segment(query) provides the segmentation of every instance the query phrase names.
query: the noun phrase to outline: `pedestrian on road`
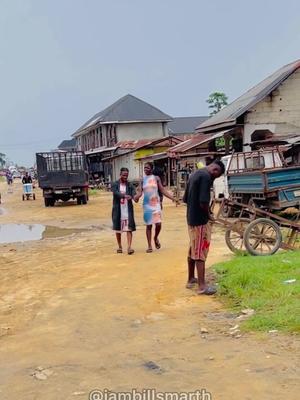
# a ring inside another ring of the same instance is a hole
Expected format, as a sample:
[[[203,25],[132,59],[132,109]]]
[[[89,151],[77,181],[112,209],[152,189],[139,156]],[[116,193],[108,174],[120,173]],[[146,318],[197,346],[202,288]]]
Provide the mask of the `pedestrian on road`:
[[[24,184],[28,184],[32,183],[32,179],[28,172],[26,172],[22,179],[22,183]]]
[[[7,184],[10,185],[13,183],[13,176],[10,170],[7,170],[6,172],[6,176]]]
[[[113,183],[111,187],[111,191],[113,192],[113,202],[112,215],[113,229],[116,233],[116,237],[118,245],[117,253],[123,253],[122,244],[122,240],[121,236],[124,231],[127,235],[127,253],[131,256],[134,252],[131,246],[132,246],[132,232],[136,230],[136,227],[134,217],[134,210],[132,201],[136,193],[135,190],[134,185],[128,181],[129,170],[126,168],[121,168],[120,172],[120,176],[119,180]]]
[[[144,221],[146,225],[146,234],[148,246],[146,252],[151,254],[153,250],[152,245],[152,226],[155,225],[154,242],[156,249],[160,249],[161,245],[159,239],[159,235],[162,226],[161,222],[162,218],[161,205],[161,201],[160,194],[176,202],[176,200],[163,186],[159,177],[153,174],[153,163],[147,162],[144,167],[144,177],[137,190],[137,193],[135,197],[135,201],[139,201],[140,197],[144,194],[143,203],[143,209]]]
[[[205,263],[209,249],[211,237],[211,226],[213,221],[213,217],[210,212],[210,192],[214,179],[222,175],[225,170],[224,164],[220,161],[215,161],[206,167],[198,170],[190,176],[183,199],[183,202],[187,204],[187,220],[190,243],[188,257],[188,279],[186,287],[191,288],[198,282],[198,294],[203,294],[210,295],[216,292],[215,288],[206,285],[205,280]],[[195,266],[197,270],[198,279],[195,278]]]

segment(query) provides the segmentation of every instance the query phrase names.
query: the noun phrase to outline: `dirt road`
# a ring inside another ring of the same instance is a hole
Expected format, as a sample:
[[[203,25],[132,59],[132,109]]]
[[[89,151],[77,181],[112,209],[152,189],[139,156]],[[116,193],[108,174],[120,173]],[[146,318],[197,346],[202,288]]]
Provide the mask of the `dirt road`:
[[[184,206],[176,207],[167,201],[164,210],[164,224],[161,238],[162,249],[151,254],[145,254],[146,243],[141,218],[140,205],[136,206],[136,215],[139,228],[134,237],[135,256],[115,254],[115,240],[110,228],[111,197],[108,192],[91,197],[88,206],[67,205],[44,208],[40,191],[36,201],[21,201],[21,184],[14,185],[13,193],[7,193],[6,185],[0,184],[3,202],[0,224],[14,223],[41,224],[47,226],[43,240],[0,245],[0,361],[0,400],[51,400],[88,399],[91,390],[106,388],[117,391],[148,388],[154,388],[160,391],[189,391],[204,388],[212,394],[211,398],[220,400],[297,399],[299,394],[297,363],[299,356],[299,343],[295,337],[275,334],[243,334],[238,340],[229,335],[229,328],[236,324],[234,316],[224,311],[216,299],[203,297],[185,289],[186,273],[185,263],[187,242]],[[222,232],[215,231],[208,265],[229,258],[230,254],[225,246]],[[204,327],[209,333],[200,333]]]

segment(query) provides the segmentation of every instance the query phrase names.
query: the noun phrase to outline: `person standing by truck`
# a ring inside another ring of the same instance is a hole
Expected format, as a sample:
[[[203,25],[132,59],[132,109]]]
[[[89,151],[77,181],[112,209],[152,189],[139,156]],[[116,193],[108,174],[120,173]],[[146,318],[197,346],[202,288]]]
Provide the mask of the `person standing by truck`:
[[[120,172],[120,176],[119,180],[113,183],[111,187],[111,191],[113,192],[113,202],[112,215],[113,229],[116,233],[116,237],[118,245],[117,253],[123,253],[122,244],[122,233],[126,231],[127,237],[127,251],[128,255],[132,255],[134,251],[131,246],[132,246],[132,242],[133,232],[136,228],[134,217],[133,199],[135,195],[135,189],[132,183],[128,181],[129,170],[126,168],[121,168]]]
[[[206,285],[205,278],[205,262],[209,251],[211,235],[211,223],[212,217],[210,214],[210,192],[214,179],[222,175],[225,169],[224,164],[220,161],[214,161],[210,165],[195,172],[190,176],[185,193],[182,201],[187,204],[187,220],[190,243],[188,257],[188,279],[186,287],[190,289],[198,282],[198,294],[203,294],[210,295],[216,293],[215,289]],[[195,266],[197,270],[198,279],[195,278]]]

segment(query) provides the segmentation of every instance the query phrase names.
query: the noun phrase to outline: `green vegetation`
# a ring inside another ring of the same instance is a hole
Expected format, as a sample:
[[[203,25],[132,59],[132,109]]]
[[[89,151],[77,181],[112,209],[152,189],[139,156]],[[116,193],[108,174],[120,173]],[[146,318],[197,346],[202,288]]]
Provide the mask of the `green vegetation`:
[[[212,93],[211,93],[206,101],[209,105],[209,107],[211,110],[210,116],[211,115],[213,115],[220,111],[222,108],[228,104],[228,98],[225,93],[221,92],[214,92]]]
[[[99,190],[95,189],[89,189],[89,196],[94,196],[98,194],[99,192]]]
[[[5,154],[0,152],[0,168],[3,168],[5,164],[5,160],[6,156]]]
[[[274,329],[289,332],[295,332],[300,333],[300,251],[294,252],[284,252],[271,256],[265,257],[237,256],[230,261],[219,264],[215,266],[219,287],[219,295],[226,305],[235,311],[239,311],[246,308],[250,308],[255,310],[255,314],[243,322],[242,328],[246,330],[253,330],[266,331]],[[297,280],[291,283],[283,283],[285,281],[294,279]]]

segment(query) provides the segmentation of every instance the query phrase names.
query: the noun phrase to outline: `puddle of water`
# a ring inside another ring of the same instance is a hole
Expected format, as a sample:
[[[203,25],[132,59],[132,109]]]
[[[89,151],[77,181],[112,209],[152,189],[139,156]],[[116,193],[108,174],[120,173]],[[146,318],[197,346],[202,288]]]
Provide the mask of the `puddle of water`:
[[[17,242],[30,241],[51,238],[55,238],[67,236],[75,233],[79,233],[85,231],[82,229],[72,229],[62,228],[51,226],[47,226],[40,224],[0,224],[0,244],[4,244]]]

